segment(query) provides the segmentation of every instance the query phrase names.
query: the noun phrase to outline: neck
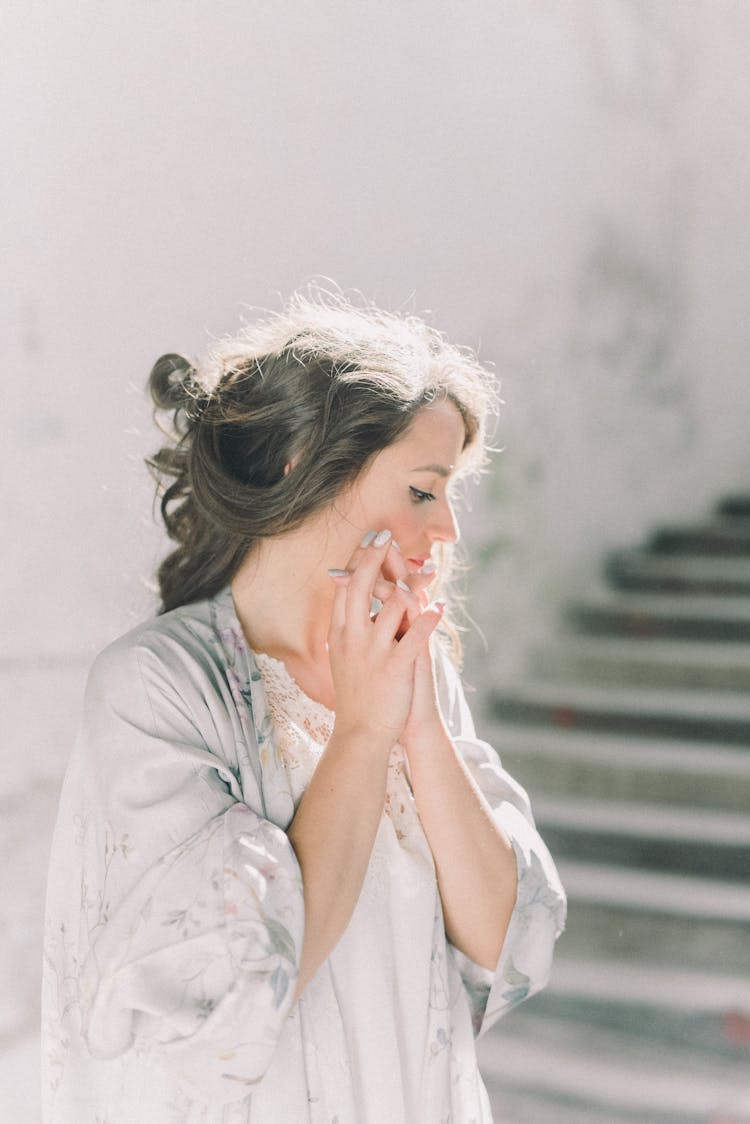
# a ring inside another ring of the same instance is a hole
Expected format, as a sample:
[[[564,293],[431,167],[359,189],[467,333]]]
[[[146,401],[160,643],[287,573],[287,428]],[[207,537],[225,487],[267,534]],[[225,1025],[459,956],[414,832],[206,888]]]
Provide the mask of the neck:
[[[259,542],[249,552],[231,582],[232,593],[237,614],[250,648],[282,659],[292,657],[308,663],[323,662],[327,656],[327,639],[335,587],[327,572],[328,567],[343,566],[341,547],[334,534],[321,533],[321,528],[306,525],[301,530]]]

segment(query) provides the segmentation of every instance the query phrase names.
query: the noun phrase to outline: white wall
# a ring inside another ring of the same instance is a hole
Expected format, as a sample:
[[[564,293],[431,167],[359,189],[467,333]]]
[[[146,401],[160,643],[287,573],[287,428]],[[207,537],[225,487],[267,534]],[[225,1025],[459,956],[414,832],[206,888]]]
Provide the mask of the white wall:
[[[4,151],[16,157],[4,187],[2,448],[2,636],[4,852],[15,856],[3,878],[8,914],[1,959],[12,995],[1,1031],[16,1050],[33,1041],[39,953],[39,909],[56,789],[74,731],[84,670],[97,649],[153,609],[146,583],[164,546],[150,516],[151,486],[141,460],[157,443],[142,388],[152,361],[164,350],[202,351],[210,336],[234,329],[247,306],[274,307],[291,289],[321,275],[393,307],[434,311],[434,322],[497,366],[507,405],[497,441],[506,448],[465,526],[477,566],[470,589],[493,655],[481,674],[478,640],[467,641],[477,677],[499,675],[582,575],[595,573],[605,545],[637,540],[655,519],[698,516],[717,493],[750,479],[747,441],[750,263],[747,204],[750,193],[750,7],[742,0],[479,0],[471,4],[314,2],[47,0],[9,0],[2,10]]]

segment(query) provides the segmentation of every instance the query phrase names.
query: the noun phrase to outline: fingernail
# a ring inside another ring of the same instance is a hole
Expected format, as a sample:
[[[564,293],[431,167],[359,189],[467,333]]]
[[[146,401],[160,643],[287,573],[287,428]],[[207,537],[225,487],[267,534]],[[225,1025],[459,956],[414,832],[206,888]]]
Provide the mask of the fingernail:
[[[409,587],[402,579],[397,579],[396,584],[398,587],[407,592],[411,592]]]
[[[398,544],[395,540],[392,540],[391,544],[392,548],[396,550],[400,555],[401,551],[401,550]]]
[[[436,563],[432,559],[428,559],[423,565],[418,572],[422,574],[428,574],[436,572],[437,568]]]
[[[373,545],[379,547],[385,544],[391,538],[391,534],[390,530],[384,529],[379,532],[373,539]]]
[[[439,598],[432,601],[428,608],[433,609],[441,614],[445,608],[446,604],[446,600]]]
[[[328,574],[332,577],[342,577],[347,576],[347,571],[343,569],[333,568],[328,568]]]
[[[376,597],[371,597],[370,613],[370,617],[375,616],[379,613],[383,606],[382,602]]]
[[[361,547],[368,547],[373,541],[376,538],[377,532],[373,530],[368,532],[363,539],[361,543]]]

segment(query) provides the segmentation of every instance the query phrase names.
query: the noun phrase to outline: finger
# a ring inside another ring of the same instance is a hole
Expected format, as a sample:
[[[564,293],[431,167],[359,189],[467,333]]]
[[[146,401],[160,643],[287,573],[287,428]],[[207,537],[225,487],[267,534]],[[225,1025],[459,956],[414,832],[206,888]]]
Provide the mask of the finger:
[[[409,628],[398,644],[398,657],[408,664],[412,664],[430,638],[429,637],[441,620],[445,606],[445,601],[438,600],[430,603]]]
[[[367,546],[362,548],[362,555],[348,582],[347,611],[349,624],[355,628],[363,629],[369,625],[370,607],[375,585],[379,578],[383,560],[390,544],[390,531],[384,529]]]
[[[406,605],[406,614],[407,626],[411,625],[422,611],[425,606],[426,602],[423,604],[418,596],[404,583],[400,579],[396,586],[403,592]]]
[[[341,631],[345,628],[347,613],[347,589],[348,581],[336,580],[335,584],[334,595],[329,632],[329,637],[333,631]]]
[[[407,579],[408,583],[413,590],[418,591],[425,589],[435,581],[438,575],[436,569],[431,569],[428,571],[421,570],[410,574]]]
[[[374,634],[377,641],[387,647],[398,637],[399,632],[407,631],[410,625],[411,614],[419,615],[421,611],[414,604],[414,599],[410,592],[404,590],[398,586],[391,586],[392,592],[379,611],[375,620]],[[406,617],[405,628],[401,628]]]
[[[376,611],[370,615],[376,615],[382,608],[394,595],[398,593],[397,600],[403,601],[403,611],[396,633],[396,640],[402,635],[423,609],[428,601],[426,597],[424,603],[413,593],[405,581],[398,579],[395,583],[387,582],[381,578],[376,583],[374,589],[374,595],[379,601]]]
[[[395,583],[398,579],[405,580],[409,577],[409,570],[405,560],[397,544],[392,539],[386,552],[382,567],[384,576]]]
[[[394,586],[379,577],[375,584],[370,604],[369,616],[373,619],[382,607],[383,603],[392,593]],[[347,591],[352,574],[348,571],[341,569],[329,569],[328,574],[337,585]],[[344,615],[346,612],[346,607],[344,607]],[[346,598],[343,605],[346,606]]]
[[[431,558],[426,561],[422,569],[418,571],[410,569],[396,543],[392,540],[383,562],[382,571],[385,577],[395,583],[402,581],[416,597],[414,608],[424,609],[429,602],[429,598],[421,592],[434,581],[437,575],[437,567]],[[413,611],[410,618],[414,617]]]
[[[399,588],[405,596],[405,606],[395,633],[395,639],[399,640],[429,601],[425,593],[415,596],[401,579],[395,584],[379,577],[374,586],[370,609],[370,618],[375,619],[395,590]],[[347,584],[351,576],[348,571],[339,569],[334,571],[329,569],[328,573],[336,583]]]
[[[362,540],[355,548],[346,563],[346,569],[350,572],[354,572],[363,558],[367,555],[369,548],[380,532],[373,530],[369,530]],[[388,545],[392,541],[389,536]]]
[[[424,574],[418,572],[411,575],[406,579],[419,604],[422,609],[426,608],[431,599],[428,588],[435,580],[437,576],[435,572]]]
[[[373,590],[373,596],[384,603],[393,592],[395,587],[395,583],[388,581],[378,575]],[[350,571],[342,569],[329,569],[327,574],[337,583],[347,584],[352,575]]]

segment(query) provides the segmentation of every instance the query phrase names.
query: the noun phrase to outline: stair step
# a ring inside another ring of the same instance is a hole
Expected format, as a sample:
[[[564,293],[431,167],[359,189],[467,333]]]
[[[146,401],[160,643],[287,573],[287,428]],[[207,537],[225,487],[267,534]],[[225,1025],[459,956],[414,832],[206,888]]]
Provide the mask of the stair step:
[[[495,722],[481,732],[498,753],[504,766],[529,792],[535,809],[540,795],[632,800],[740,812],[750,809],[750,756],[718,744],[618,736],[589,731],[556,729],[547,727],[500,725]]]
[[[575,684],[558,684],[542,681],[510,683],[494,691],[488,700],[493,719],[515,723],[530,722],[564,728],[574,728],[694,740],[716,741],[729,745],[750,747],[750,698],[731,692],[697,691],[687,692],[628,687],[613,688]]]
[[[659,870],[711,878],[720,872],[721,878],[739,883],[750,883],[750,817],[694,808],[678,809],[668,805],[577,799],[553,799],[536,797],[534,803],[535,817],[547,845],[557,858],[591,861],[644,870]]]
[[[610,1029],[581,1026],[574,1029],[567,1020],[555,1020],[520,1009],[511,1013],[476,1043],[480,1067],[500,1119],[538,1124],[540,1116],[525,1115],[523,1092],[528,1106],[535,1102],[559,1106],[558,1116],[549,1115],[550,1121],[599,1119],[614,1124],[624,1121],[647,1121],[654,1124],[704,1124],[708,1121],[750,1121],[750,1082],[745,1061],[720,1061],[693,1050],[668,1048]],[[508,1117],[509,1095],[515,1093],[518,1116]]]
[[[531,675],[547,680],[583,680],[595,684],[693,689],[744,691],[750,693],[750,644],[725,645],[707,642],[668,640],[635,639],[627,637],[595,638],[567,635],[538,646],[529,657]]]
[[[677,962],[684,969],[714,970],[718,964],[726,975],[750,974],[750,942],[747,938],[750,915],[750,888],[735,882],[658,872],[632,870],[603,864],[563,860],[556,863],[569,900],[568,923],[559,943],[559,955],[580,959],[616,959],[624,964],[645,962],[670,968]]]
[[[612,552],[606,560],[604,569],[608,582],[619,589],[661,591],[665,593],[688,593],[745,596],[750,595],[750,557],[699,555],[664,555],[641,549],[625,549]]]
[[[639,872],[602,864],[565,862],[558,864],[567,893],[578,902],[587,901],[621,906],[630,910],[655,911],[667,915],[692,919],[716,919],[747,924],[750,920],[750,890],[733,882],[649,872]],[[750,941],[747,951],[750,956]]]
[[[746,524],[733,519],[716,519],[700,524],[667,526],[660,528],[653,532],[648,541],[648,549],[660,553],[717,554],[750,555],[750,519]]]
[[[494,1121],[504,1124],[645,1124],[694,1124],[682,1115],[660,1113],[646,1117],[638,1110],[634,1112],[621,1108],[617,1110],[610,1104],[597,1106],[566,1094],[563,1101],[562,1094],[553,1088],[529,1090],[522,1086],[512,1087],[497,1078],[492,1072],[484,1076]],[[729,1119],[725,1117],[716,1120],[711,1124],[738,1124],[738,1118],[734,1116]],[[706,1118],[700,1117],[700,1124],[706,1124]],[[743,1119],[739,1124],[746,1124]]]
[[[620,1031],[680,1048],[689,1047],[720,1058],[750,1060],[750,981],[739,976],[724,976],[711,972],[691,972],[642,964],[626,964],[612,960],[571,960],[558,956],[553,967],[552,979],[545,990],[534,998],[534,1014],[560,1020]]]
[[[718,1015],[729,1010],[750,1017],[750,979],[744,976],[734,976],[705,971],[686,971],[680,967],[656,967],[647,963],[625,964],[616,960],[581,960],[556,956],[547,990],[533,999],[536,1010],[546,993],[563,997],[595,1000],[601,1003],[617,1004],[622,1003],[673,1009],[684,1014],[707,1014]]]
[[[638,1121],[658,1124],[750,1124],[750,753],[750,659],[750,495],[724,497],[712,518],[701,524],[658,528],[643,548],[615,550],[604,563],[604,581],[568,606],[563,617],[570,628],[533,653],[530,680],[501,684],[487,700],[488,738],[513,776],[529,790],[538,826],[556,860],[569,902],[567,928],[560,938],[549,987],[495,1027],[477,1043],[480,1064],[497,1118],[518,1124],[619,1124]]]
[[[704,596],[678,597],[646,592],[634,593],[614,593],[604,590],[572,601],[564,611],[564,617],[578,632],[594,635],[630,636],[649,640],[668,638],[729,643],[750,643],[750,597]]]
[[[717,504],[716,511],[719,518],[736,519],[734,518],[750,520],[750,493],[738,493],[726,497]]]

